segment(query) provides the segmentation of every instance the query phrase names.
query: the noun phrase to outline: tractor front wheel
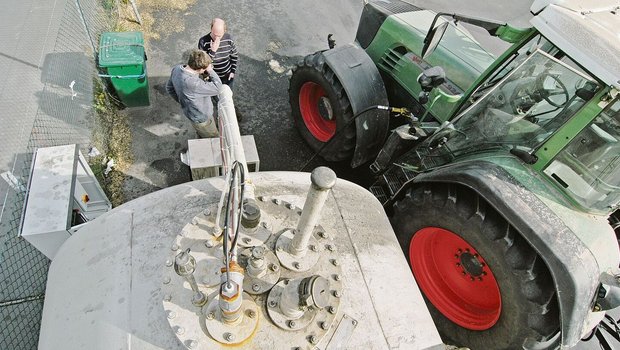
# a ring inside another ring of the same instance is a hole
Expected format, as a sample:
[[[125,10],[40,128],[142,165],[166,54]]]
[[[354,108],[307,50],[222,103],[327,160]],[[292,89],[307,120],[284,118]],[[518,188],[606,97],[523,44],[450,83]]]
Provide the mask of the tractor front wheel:
[[[477,349],[541,349],[559,333],[559,311],[552,279],[544,262],[518,233],[480,197],[470,190],[453,185],[433,184],[410,189],[403,199],[395,203],[392,224],[418,284],[423,293],[432,316],[443,339],[457,345]]]
[[[290,103],[295,124],[302,137],[315,152],[319,152],[324,159],[330,161],[341,161],[350,159],[354,152],[356,132],[351,106],[343,87],[334,73],[325,62],[323,55],[319,52],[305,57],[304,61],[294,68],[290,79],[289,92]]]

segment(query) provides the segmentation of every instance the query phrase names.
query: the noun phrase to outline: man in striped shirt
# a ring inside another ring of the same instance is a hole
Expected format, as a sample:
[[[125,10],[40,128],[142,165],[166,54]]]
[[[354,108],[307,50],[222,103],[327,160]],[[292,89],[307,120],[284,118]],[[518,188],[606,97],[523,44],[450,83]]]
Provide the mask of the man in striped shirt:
[[[225,21],[219,18],[215,18],[211,24],[211,32],[199,39],[198,48],[208,53],[212,60],[214,69],[217,74],[220,78],[223,84],[227,85],[232,89],[233,83],[237,68],[238,56],[237,50],[234,41],[229,33],[226,32],[226,26]]]

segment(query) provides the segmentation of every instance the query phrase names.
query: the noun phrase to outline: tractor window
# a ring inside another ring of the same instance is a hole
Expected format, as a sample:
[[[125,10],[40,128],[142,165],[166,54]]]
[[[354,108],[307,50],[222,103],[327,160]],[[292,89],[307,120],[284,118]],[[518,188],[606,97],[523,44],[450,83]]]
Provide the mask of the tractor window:
[[[596,81],[584,73],[576,70],[542,51],[538,50],[531,54],[516,67],[511,70],[482,97],[455,119],[454,124],[456,130],[446,143],[452,153],[459,154],[474,152],[494,147],[501,147],[506,149],[517,148],[530,152],[553,133],[581,108],[599,87]]]
[[[585,128],[554,160],[545,170],[545,173],[555,179],[559,184],[567,189],[579,203],[586,207],[608,212],[620,203],[620,99],[616,101],[600,114],[589,127]]]
[[[540,35],[537,35],[513,54],[505,60],[503,64],[499,67],[483,81],[473,93],[470,99],[472,103],[481,97],[486,93],[516,67],[517,67],[531,54],[541,47],[546,47],[550,46],[548,41]]]

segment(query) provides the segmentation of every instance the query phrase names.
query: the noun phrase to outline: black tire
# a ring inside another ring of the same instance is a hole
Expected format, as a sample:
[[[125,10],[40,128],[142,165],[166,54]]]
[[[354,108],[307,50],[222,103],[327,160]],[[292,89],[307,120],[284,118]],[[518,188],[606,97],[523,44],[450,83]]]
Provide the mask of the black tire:
[[[501,297],[501,312],[495,324],[484,330],[471,330],[458,325],[450,320],[431,303],[428,296],[423,292],[429,310],[444,341],[449,344],[468,347],[473,350],[488,349],[556,349],[558,344],[560,324],[559,311],[554,286],[548,269],[543,261],[513,227],[473,191],[456,185],[440,184],[428,184],[412,189],[400,200],[394,204],[394,211],[391,221],[400,244],[410,264],[411,260],[409,250],[410,243],[413,237],[425,228],[438,228],[447,230],[464,240],[479,253],[496,279]],[[421,281],[416,278],[422,290]]]
[[[325,62],[324,55],[320,52],[308,56],[293,69],[289,87],[289,100],[295,125],[302,137],[311,148],[327,161],[338,161],[349,160],[352,156],[354,151],[356,134],[355,123],[351,122],[353,114],[350,102],[343,87],[334,73]],[[308,94],[307,89],[314,87],[318,89],[319,85],[324,93],[326,100],[322,99],[320,108],[318,103],[300,102],[304,90]],[[308,112],[309,108],[314,108],[315,114]],[[303,111],[301,105],[306,107]]]

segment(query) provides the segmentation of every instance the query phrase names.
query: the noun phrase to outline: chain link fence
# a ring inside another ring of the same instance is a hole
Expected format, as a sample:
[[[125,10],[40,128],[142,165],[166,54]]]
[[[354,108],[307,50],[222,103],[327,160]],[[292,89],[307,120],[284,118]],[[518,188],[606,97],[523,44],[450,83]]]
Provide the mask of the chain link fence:
[[[93,97],[97,76],[95,59],[99,36],[103,32],[112,30],[117,18],[117,0],[67,0],[54,2],[57,18],[52,17],[47,28],[42,28],[49,36],[49,32],[57,29],[54,43],[40,43],[39,52],[46,47],[50,48],[39,64],[28,63],[18,55],[0,57],[22,70],[18,81],[9,89],[0,90],[0,114],[3,128],[8,136],[0,138],[0,172],[2,177],[0,187],[0,349],[37,349],[49,260],[20,236],[19,230],[33,154],[37,148],[77,143],[85,153],[91,144],[91,132],[94,122]],[[28,19],[15,19],[17,24]]]

